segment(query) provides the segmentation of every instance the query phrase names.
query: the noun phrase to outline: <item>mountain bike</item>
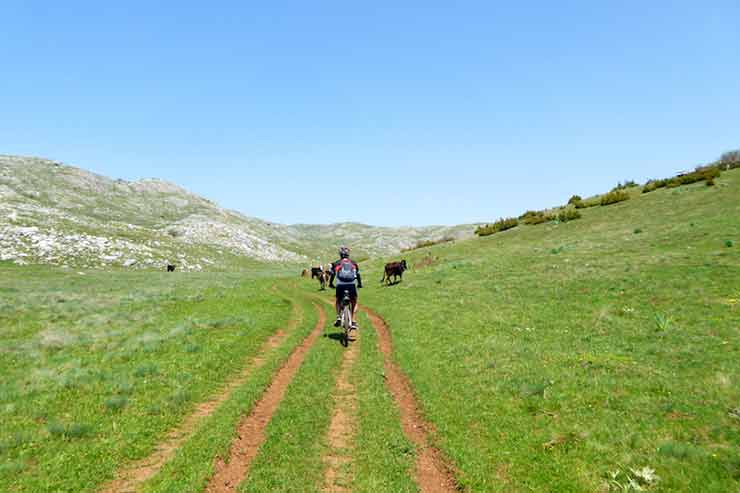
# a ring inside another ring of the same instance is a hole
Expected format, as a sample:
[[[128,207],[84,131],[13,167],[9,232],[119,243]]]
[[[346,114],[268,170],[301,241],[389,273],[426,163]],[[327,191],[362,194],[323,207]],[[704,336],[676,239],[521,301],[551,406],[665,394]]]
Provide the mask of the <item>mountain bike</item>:
[[[348,290],[345,290],[341,303],[342,308],[341,311],[341,326],[343,329],[343,333],[341,342],[344,347],[347,347],[349,342],[349,334],[352,329],[352,308],[350,295]]]

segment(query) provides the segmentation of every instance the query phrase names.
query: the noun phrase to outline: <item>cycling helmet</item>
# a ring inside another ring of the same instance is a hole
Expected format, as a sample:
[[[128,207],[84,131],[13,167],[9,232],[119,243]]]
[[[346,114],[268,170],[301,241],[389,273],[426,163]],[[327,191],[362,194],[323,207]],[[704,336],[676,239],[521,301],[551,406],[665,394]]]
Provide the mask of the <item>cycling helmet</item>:
[[[339,252],[340,258],[348,258],[350,253],[350,249],[349,248],[345,246],[341,246],[339,249]]]

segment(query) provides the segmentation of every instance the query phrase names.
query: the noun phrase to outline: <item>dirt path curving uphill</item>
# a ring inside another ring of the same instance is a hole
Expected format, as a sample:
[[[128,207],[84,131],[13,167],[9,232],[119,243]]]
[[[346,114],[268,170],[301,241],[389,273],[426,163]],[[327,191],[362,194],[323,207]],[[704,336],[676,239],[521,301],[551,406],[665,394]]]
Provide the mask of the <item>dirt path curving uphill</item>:
[[[265,439],[265,429],[280,404],[288,387],[311,347],[322,333],[326,322],[325,311],[320,305],[314,304],[319,313],[319,319],[314,329],[292,353],[274,377],[272,382],[247,416],[243,418],[238,426],[237,435],[230,448],[228,462],[219,457],[215,464],[215,473],[209,482],[205,491],[209,493],[216,493],[235,492],[237,487],[246,477],[253,461]]]
[[[227,382],[223,389],[209,400],[198,405],[192,413],[186,417],[182,423],[168,433],[162,442],[158,444],[150,455],[131,464],[118,472],[116,479],[104,485],[99,489],[103,493],[135,493],[143,483],[157,474],[183,444],[195,431],[202,420],[212,415],[219,406],[229,399],[233,392],[240,386],[258,369],[264,365],[267,353],[280,345],[287,335],[291,332],[301,323],[303,316],[301,306],[297,303],[292,303],[292,313],[291,318],[286,328],[278,330],[266,340],[255,355],[235,378]]]
[[[353,420],[357,413],[357,398],[356,387],[351,378],[352,369],[358,356],[360,339],[359,331],[353,331],[349,347],[344,350],[342,363],[333,394],[333,399],[335,403],[334,413],[329,427],[327,440],[330,450],[324,458],[325,468],[323,491],[332,493],[349,492],[347,485],[351,480],[352,457],[351,452],[356,431]]]
[[[424,419],[407,377],[392,359],[392,341],[388,327],[384,320],[370,309],[363,307],[378,335],[379,348],[383,355],[386,378],[386,383],[400,410],[402,428],[406,437],[416,445],[418,454],[415,469],[415,478],[421,493],[450,493],[459,491],[452,469],[444,458],[441,452],[431,444],[429,435],[433,428],[431,424]]]

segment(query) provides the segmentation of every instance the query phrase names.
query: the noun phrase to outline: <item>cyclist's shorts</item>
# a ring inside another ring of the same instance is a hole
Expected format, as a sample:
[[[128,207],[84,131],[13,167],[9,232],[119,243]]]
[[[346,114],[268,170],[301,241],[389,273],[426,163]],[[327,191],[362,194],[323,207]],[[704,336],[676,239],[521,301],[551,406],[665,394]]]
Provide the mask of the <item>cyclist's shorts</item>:
[[[345,291],[349,291],[349,296],[352,301],[356,301],[358,296],[357,289],[355,284],[336,284],[336,298],[340,301],[343,297]]]

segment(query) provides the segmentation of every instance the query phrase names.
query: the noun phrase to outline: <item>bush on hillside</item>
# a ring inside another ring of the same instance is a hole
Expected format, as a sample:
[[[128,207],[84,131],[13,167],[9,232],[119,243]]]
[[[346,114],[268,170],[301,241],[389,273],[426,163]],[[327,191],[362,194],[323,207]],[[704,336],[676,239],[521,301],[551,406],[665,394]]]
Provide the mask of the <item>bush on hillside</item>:
[[[558,214],[557,219],[561,222],[566,222],[578,219],[582,217],[580,212],[577,210],[568,208],[563,210]]]
[[[626,191],[622,190],[616,190],[606,194],[601,197],[600,204],[602,206],[604,206],[628,200],[630,196]]]
[[[612,190],[612,191],[623,190],[630,188],[638,187],[640,185],[633,180],[627,180],[623,183],[618,183]]]
[[[528,211],[520,217],[524,224],[529,225],[535,225],[544,223],[555,219],[555,215],[551,214],[548,214],[543,211]]]
[[[535,216],[541,214],[541,211],[528,210],[522,214],[517,218],[520,220],[525,220],[529,217]]]
[[[439,239],[433,240],[425,240],[417,242],[414,246],[402,249],[402,252],[406,252],[439,244],[454,241],[454,237],[444,237]]]
[[[576,202],[574,205],[576,209],[583,209],[601,205],[600,204],[600,197],[596,196]]]
[[[720,176],[721,172],[718,166],[706,166],[702,167],[697,167],[695,171],[673,177],[668,181],[666,186],[669,188],[674,188],[680,186],[708,180],[716,178]]]
[[[662,188],[666,187],[668,180],[666,179],[662,179],[658,180],[651,180],[646,183],[642,190],[642,193],[648,193],[658,189],[658,188]]]
[[[487,224],[483,226],[476,227],[475,234],[479,236],[486,236],[513,228],[517,226],[519,222],[517,218],[502,218],[492,224]]]
[[[574,205],[580,202],[582,202],[583,199],[578,195],[572,195],[568,201],[569,206],[570,205]]]

